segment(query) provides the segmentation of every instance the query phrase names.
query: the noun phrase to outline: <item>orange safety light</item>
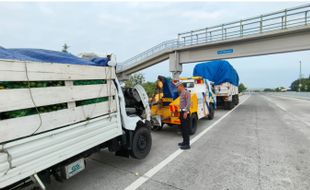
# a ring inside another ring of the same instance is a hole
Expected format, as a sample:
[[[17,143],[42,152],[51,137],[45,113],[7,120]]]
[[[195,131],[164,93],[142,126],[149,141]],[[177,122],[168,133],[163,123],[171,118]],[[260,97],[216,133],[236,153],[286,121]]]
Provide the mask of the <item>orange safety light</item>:
[[[175,84],[180,81],[178,80],[173,80],[172,82]]]
[[[178,106],[176,105],[174,106],[175,112],[178,112]]]
[[[196,84],[203,84],[203,80],[201,79],[197,79],[196,82]]]
[[[169,105],[169,109],[171,113],[172,112],[173,114],[174,110],[174,106],[173,105]]]

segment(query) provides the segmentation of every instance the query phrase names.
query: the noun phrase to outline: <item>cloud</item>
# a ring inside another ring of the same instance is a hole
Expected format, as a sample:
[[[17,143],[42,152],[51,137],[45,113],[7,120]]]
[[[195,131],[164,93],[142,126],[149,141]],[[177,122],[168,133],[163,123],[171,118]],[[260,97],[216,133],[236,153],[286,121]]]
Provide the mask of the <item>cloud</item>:
[[[130,19],[123,16],[119,16],[114,14],[108,13],[104,12],[106,13],[102,13],[98,14],[98,20],[100,23],[104,23],[108,25],[109,24],[127,24],[125,25],[131,24],[131,20]]]
[[[191,10],[187,10],[189,11],[185,11],[177,13],[179,17],[183,17],[184,19],[188,19],[200,21],[213,19],[217,19],[226,15],[224,11],[203,11]]]
[[[0,4],[0,20],[1,28],[0,33],[1,45],[5,47],[33,47],[59,50],[65,41],[70,47],[69,52],[76,53],[87,51],[97,52],[112,52],[116,54],[119,61],[125,60],[165,40],[175,38],[178,33],[225,23],[292,6],[296,6],[296,2],[286,3],[240,3],[234,2],[230,3],[198,2],[104,2],[82,2],[67,3],[56,2],[32,3],[4,3]],[[299,59],[310,62],[309,52],[285,55],[258,57],[231,60],[238,71],[243,82],[250,86],[266,85],[253,76],[256,72],[260,78],[263,69],[269,70],[271,74],[266,76],[266,80],[275,80],[274,72],[278,71],[278,67],[284,68],[283,75],[291,76],[292,71],[296,65],[297,71],[292,78],[278,77],[287,84],[298,75],[298,65],[290,63],[298,63]],[[154,80],[158,73],[170,75],[168,63],[164,62],[145,71],[148,80]],[[185,65],[183,74],[189,76],[193,65]],[[270,86],[280,85],[280,82],[269,82]],[[306,64],[303,69],[309,71],[310,66]]]
[[[55,16],[56,13],[55,12],[52,8],[50,3],[48,4],[49,3],[39,2],[41,3],[36,3],[37,6],[40,13],[45,15],[48,16]]]

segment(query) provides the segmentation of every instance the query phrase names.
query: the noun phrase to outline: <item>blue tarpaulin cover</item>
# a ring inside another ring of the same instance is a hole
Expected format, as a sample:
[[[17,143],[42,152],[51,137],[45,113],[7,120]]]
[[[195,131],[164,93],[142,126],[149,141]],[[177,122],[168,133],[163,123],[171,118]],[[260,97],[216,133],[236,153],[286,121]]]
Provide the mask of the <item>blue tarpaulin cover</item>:
[[[163,84],[163,89],[164,97],[169,98],[171,98],[176,99],[178,96],[177,88],[176,88],[175,84],[172,83],[171,79],[165,78],[164,77]]]
[[[0,47],[0,59],[18,60],[23,61],[45,62],[52,63],[76,64],[83,65],[104,66],[108,65],[107,64],[107,58],[96,58],[96,60],[92,61],[80,58],[69,53],[48,50],[38,49],[31,49],[25,48],[11,49],[7,49]]]
[[[195,66],[193,72],[193,76],[200,76],[210,81],[214,82],[215,86],[225,82],[229,82],[236,86],[240,85],[239,84],[239,77],[237,72],[236,71],[228,61],[222,60],[215,60],[217,61],[212,61],[200,63],[196,65]]]
[[[104,57],[96,57],[98,58],[94,58],[90,61],[94,62],[97,66],[108,66],[108,62],[110,61],[110,58]]]

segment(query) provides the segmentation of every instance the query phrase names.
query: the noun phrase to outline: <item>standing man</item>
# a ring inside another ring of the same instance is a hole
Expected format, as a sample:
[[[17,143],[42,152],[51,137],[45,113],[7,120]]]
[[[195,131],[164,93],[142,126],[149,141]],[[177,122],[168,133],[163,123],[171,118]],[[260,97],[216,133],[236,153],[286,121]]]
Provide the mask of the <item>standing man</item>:
[[[190,149],[190,136],[189,138],[190,130],[190,114],[191,98],[191,94],[185,88],[183,83],[181,82],[176,83],[177,89],[180,95],[180,105],[179,105],[181,110],[180,115],[181,125],[181,129],[183,138],[183,142],[178,144],[179,145],[181,149],[186,150],[186,149]]]

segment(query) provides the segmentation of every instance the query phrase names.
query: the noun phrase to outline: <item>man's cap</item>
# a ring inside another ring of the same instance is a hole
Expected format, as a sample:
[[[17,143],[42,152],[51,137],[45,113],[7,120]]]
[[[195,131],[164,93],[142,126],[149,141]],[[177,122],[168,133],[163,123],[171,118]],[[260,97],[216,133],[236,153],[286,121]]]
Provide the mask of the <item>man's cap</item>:
[[[179,86],[182,85],[184,84],[182,82],[178,82],[175,84],[177,88]]]

